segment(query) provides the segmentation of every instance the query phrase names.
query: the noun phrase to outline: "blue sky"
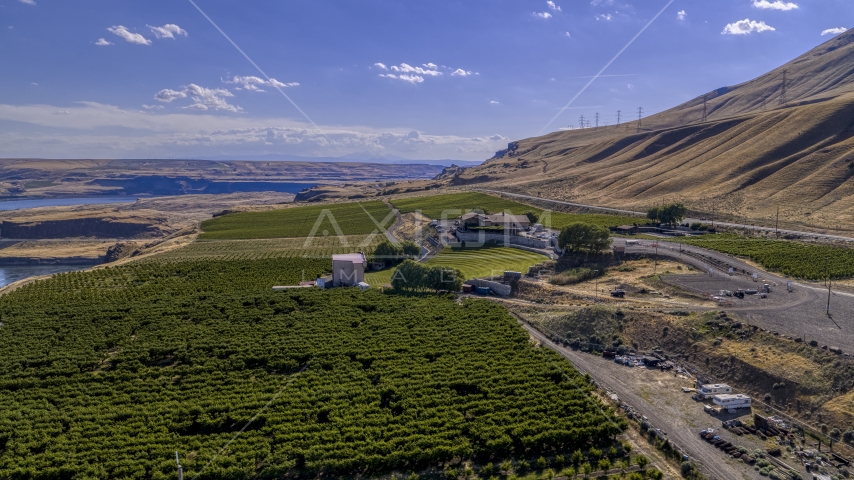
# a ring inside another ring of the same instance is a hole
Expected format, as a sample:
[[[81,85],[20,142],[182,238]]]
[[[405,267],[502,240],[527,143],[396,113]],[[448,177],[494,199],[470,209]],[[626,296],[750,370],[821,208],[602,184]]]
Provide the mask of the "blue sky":
[[[483,160],[510,141],[577,124],[580,114],[590,119],[599,111],[602,123],[615,123],[617,109],[631,116],[641,105],[649,115],[719,87],[739,83],[764,73],[827,40],[850,23],[854,9],[851,0],[675,0],[567,110],[544,130],[558,111],[667,4],[669,0],[541,0],[399,1],[381,0],[254,0],[250,2],[195,0],[197,5],[274,81],[266,79],[188,0],[0,0],[0,157],[121,158],[281,155],[333,157],[347,155],[421,159]],[[303,110],[302,115],[282,92]]]

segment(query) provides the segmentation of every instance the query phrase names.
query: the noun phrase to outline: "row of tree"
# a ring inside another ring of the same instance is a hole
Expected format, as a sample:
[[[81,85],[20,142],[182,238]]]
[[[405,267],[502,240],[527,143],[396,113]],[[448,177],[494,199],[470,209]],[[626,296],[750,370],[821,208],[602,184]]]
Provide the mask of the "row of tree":
[[[374,251],[372,260],[384,262],[397,263],[405,259],[418,259],[421,253],[421,247],[414,242],[408,241],[393,243],[388,240],[385,240],[377,246]]]
[[[594,225],[585,223],[573,223],[563,228],[558,237],[558,246],[562,249],[572,252],[579,252],[586,251],[592,253],[600,253],[607,250],[611,246],[610,232],[607,227]]]
[[[459,291],[462,287],[464,279],[463,274],[460,270],[442,266],[429,266],[406,259],[395,271],[392,276],[391,284],[394,289],[400,291],[425,291],[429,290],[438,291],[444,290],[454,292]]]
[[[670,225],[680,224],[687,214],[687,209],[683,203],[675,203],[663,206],[650,208],[647,213],[647,219],[652,221]]]

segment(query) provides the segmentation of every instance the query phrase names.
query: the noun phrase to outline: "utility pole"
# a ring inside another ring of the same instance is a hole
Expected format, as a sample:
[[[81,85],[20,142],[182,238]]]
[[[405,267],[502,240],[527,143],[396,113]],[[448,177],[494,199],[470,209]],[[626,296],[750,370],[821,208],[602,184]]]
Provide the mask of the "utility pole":
[[[599,124],[599,114],[597,111],[595,114],[595,127],[598,128]]]
[[[706,122],[707,118],[707,94],[703,94],[703,109],[702,122]]]
[[[787,70],[784,70],[783,73],[782,85],[780,101],[780,105],[786,105],[787,103],[787,83],[786,79],[787,75]]]
[[[639,107],[638,110],[638,117],[637,132],[639,133],[641,129],[642,125],[642,107]]]
[[[175,455],[177,467],[178,480],[183,480],[183,469],[180,463],[178,453],[176,450]]]
[[[832,282],[829,269],[829,257],[826,257],[826,270],[827,280],[828,292],[827,303],[826,314],[830,317],[830,311],[831,289],[831,284]]]
[[[779,206],[777,206],[776,216],[775,225],[775,237],[779,237],[778,229],[779,219]]]
[[[617,125],[619,125],[621,121],[621,110],[618,110],[617,113]]]
[[[595,289],[594,296],[594,303],[598,303],[598,275],[599,271],[598,270],[594,270],[593,272],[596,277]]]

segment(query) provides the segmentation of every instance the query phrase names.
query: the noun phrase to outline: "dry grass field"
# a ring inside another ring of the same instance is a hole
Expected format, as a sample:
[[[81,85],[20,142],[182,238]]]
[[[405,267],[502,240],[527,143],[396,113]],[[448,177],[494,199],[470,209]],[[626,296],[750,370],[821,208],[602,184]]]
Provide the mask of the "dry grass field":
[[[748,82],[707,94],[708,118],[702,123],[702,97],[645,119],[640,130],[635,123],[591,129],[564,131],[519,141],[484,164],[447,179],[450,185],[476,185],[557,199],[637,209],[679,200],[695,211],[713,214],[717,218],[773,225],[778,206],[783,225],[813,225],[832,230],[852,231],[854,224],[854,87],[847,72],[854,56],[854,31],[833,39],[776,70]],[[783,70],[787,71],[788,104],[781,105],[779,101]]]

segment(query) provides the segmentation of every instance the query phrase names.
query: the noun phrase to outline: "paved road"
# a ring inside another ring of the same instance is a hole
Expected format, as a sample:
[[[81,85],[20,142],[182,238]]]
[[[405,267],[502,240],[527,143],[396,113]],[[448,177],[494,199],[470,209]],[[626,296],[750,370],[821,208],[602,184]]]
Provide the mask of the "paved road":
[[[854,344],[854,295],[849,291],[840,291],[838,287],[832,288],[831,303],[831,317],[826,314],[827,288],[820,285],[793,281],[792,293],[786,291],[787,278],[761,270],[729,255],[693,246],[683,246],[681,253],[679,243],[643,240],[639,246],[627,247],[627,253],[639,253],[653,255],[655,251],[649,244],[658,243],[657,255],[674,259],[702,269],[704,265],[716,267],[715,278],[708,282],[708,292],[724,289],[733,290],[747,287],[738,284],[746,281],[756,287],[747,274],[730,277],[716,265],[729,265],[736,269],[752,273],[757,272],[762,280],[777,283],[768,299],[761,301],[732,300],[735,304],[724,308],[750,318],[750,322],[767,330],[794,337],[806,337],[806,341],[815,340],[821,345],[841,347],[847,354],[854,354],[850,346]],[[690,289],[697,276],[692,276],[681,283],[679,276],[671,280]],[[625,239],[615,239],[615,245],[625,244]],[[689,252],[697,256],[688,256]],[[717,288],[712,287],[717,281]]]
[[[641,212],[590,205],[551,199],[496,190],[475,188],[471,190],[500,194],[523,199],[543,201],[549,202],[561,205],[599,210],[607,212],[636,216],[645,217],[646,213]],[[835,235],[805,231],[778,229],[779,233],[814,237],[835,240],[854,241],[854,237]],[[717,225],[738,228],[744,228],[745,224],[721,222],[713,222]],[[775,232],[775,228],[765,227],[754,227],[749,227],[759,231]],[[686,218],[685,221],[689,223],[700,222],[700,219],[692,218]]]
[[[577,369],[590,374],[599,385],[608,390],[617,394],[622,401],[632,406],[641,414],[649,418],[650,424],[665,431],[669,439],[700,463],[703,471],[711,480],[728,480],[744,478],[744,473],[725,462],[720,451],[704,441],[680,418],[648,402],[635,392],[637,385],[630,385],[630,376],[625,375],[625,367],[616,368],[614,362],[559,346],[551,341],[547,337],[522,320],[522,325],[530,334],[544,345],[554,350],[570,361]]]

